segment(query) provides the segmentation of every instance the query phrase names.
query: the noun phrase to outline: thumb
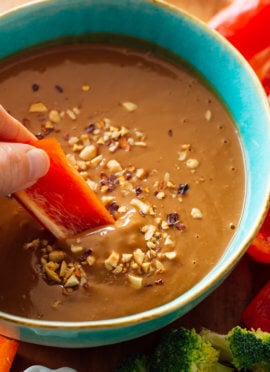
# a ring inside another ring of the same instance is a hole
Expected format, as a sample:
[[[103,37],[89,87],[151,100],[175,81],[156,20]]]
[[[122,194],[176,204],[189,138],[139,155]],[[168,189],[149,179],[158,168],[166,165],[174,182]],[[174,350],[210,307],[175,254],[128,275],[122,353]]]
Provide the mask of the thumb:
[[[42,150],[26,144],[16,143],[0,143],[0,196],[4,196],[11,193],[24,189],[34,184],[37,179],[46,174],[49,168],[49,156]]]

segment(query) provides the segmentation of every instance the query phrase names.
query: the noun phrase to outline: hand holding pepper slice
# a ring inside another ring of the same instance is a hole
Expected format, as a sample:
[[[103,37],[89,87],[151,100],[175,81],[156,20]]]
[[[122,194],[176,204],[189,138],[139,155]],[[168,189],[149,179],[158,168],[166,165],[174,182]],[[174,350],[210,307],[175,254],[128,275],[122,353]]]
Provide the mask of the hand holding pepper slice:
[[[65,154],[60,145],[55,138],[47,138],[39,140],[25,127],[13,117],[9,115],[4,108],[0,105],[0,113],[2,124],[0,132],[0,140],[6,142],[23,143],[28,144],[46,151],[50,159],[50,167],[46,175],[38,179],[36,183],[24,190],[15,193],[14,198],[18,200],[35,218],[59,239],[65,239],[83,232],[87,230],[106,225],[113,224],[114,220],[101,201],[84,180],[73,166],[69,162]]]
[[[30,144],[46,151],[50,159],[50,167],[48,173],[42,177],[33,185],[25,190],[15,193],[14,197],[34,216],[59,239],[65,239],[90,229],[109,224],[113,224],[114,220],[97,196],[90,188],[74,167],[68,161],[65,154],[60,145],[55,138],[47,138],[37,141],[32,141]]]

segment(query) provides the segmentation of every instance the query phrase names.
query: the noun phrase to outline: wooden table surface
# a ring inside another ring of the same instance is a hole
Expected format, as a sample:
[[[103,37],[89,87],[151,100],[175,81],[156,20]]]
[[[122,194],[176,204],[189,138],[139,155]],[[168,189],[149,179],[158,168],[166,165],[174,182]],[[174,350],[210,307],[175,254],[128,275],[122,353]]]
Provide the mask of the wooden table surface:
[[[91,371],[109,372],[113,371],[115,366],[127,355],[134,351],[147,351],[151,350],[161,337],[169,328],[173,328],[181,326],[192,327],[207,327],[220,332],[226,332],[232,327],[241,323],[241,313],[247,304],[259,289],[269,278],[269,266],[256,264],[246,254],[237,266],[219,288],[214,291],[211,295],[194,309],[187,314],[165,328],[143,337],[123,343],[100,347],[84,349],[69,349],[53,348],[36,345],[21,343],[11,371],[12,372],[21,372],[26,368],[34,364],[43,364],[50,368],[57,368],[65,366],[71,367],[80,372],[93,372]],[[210,19],[217,11],[227,4],[232,0],[167,0],[175,5],[180,7],[206,21]],[[2,0],[0,3],[0,13],[27,2],[26,0]]]
[[[166,0],[170,3],[180,7],[185,10],[197,16],[206,21],[216,12],[223,7],[231,2],[233,0]],[[16,7],[24,4],[29,3],[39,2],[41,0],[0,0],[0,13],[4,12]],[[58,0],[51,0],[56,1]],[[118,0],[123,1],[125,0]]]

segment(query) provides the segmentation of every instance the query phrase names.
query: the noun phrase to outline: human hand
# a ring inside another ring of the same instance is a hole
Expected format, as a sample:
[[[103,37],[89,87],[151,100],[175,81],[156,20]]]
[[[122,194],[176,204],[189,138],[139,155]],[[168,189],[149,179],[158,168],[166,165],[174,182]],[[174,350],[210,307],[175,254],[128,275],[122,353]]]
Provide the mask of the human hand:
[[[49,168],[49,156],[43,151],[25,143],[37,138],[18,121],[7,113],[5,109],[0,104],[0,196],[4,196],[17,191],[27,188],[33,184],[42,176],[46,174]]]

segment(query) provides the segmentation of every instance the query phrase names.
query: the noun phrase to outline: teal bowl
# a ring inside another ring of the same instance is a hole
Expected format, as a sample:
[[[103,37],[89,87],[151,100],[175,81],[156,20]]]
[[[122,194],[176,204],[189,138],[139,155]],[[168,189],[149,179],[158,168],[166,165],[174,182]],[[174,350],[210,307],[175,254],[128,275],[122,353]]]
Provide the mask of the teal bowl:
[[[106,320],[79,322],[68,322],[37,320],[28,319],[0,312],[0,333],[19,340],[39,344],[62,347],[89,347],[120,342],[147,334],[167,325],[183,315],[193,308],[214,290],[228,275],[243,255],[262,223],[268,209],[270,185],[270,127],[269,104],[258,80],[248,64],[233,47],[226,42],[223,38],[197,19],[161,1],[141,0],[42,0],[29,5],[23,6],[1,16],[0,21],[0,59],[42,43],[47,43],[60,38],[75,38],[84,35],[107,34],[129,36],[149,42],[166,49],[183,59],[202,75],[215,89],[230,111],[239,131],[244,157],[246,178],[245,185],[245,197],[241,220],[233,238],[215,267],[195,286],[174,300],[162,306],[134,315]]]

